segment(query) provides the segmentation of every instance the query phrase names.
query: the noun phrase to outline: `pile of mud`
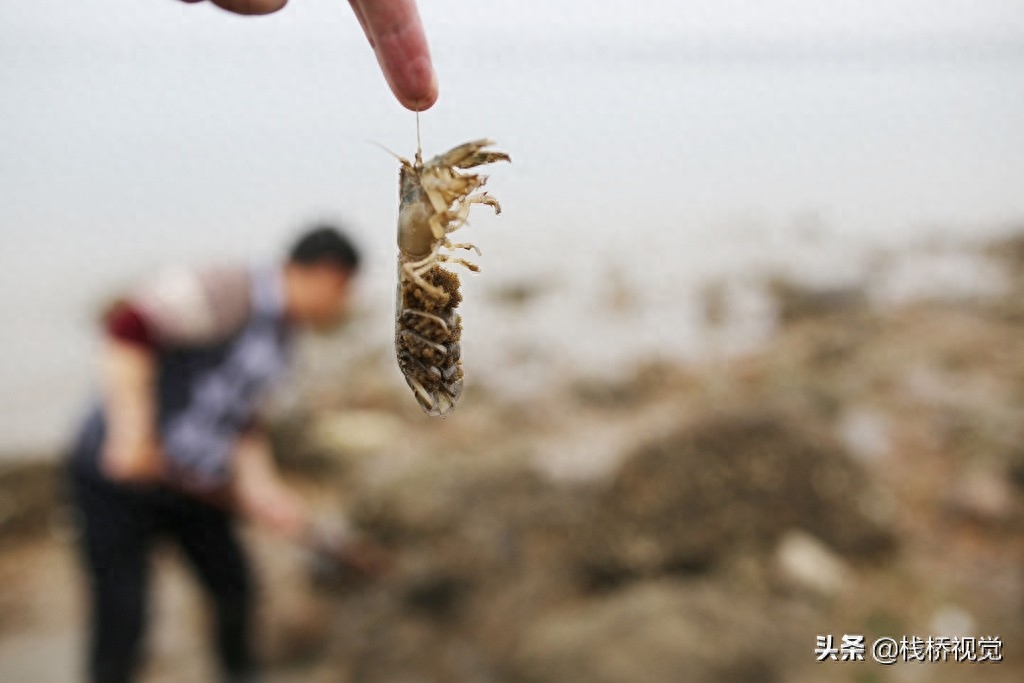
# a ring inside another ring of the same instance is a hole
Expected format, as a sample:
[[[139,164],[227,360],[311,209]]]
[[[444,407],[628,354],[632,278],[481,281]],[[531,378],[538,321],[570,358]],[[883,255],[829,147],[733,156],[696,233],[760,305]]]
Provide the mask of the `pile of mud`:
[[[735,411],[708,416],[637,449],[608,481],[585,484],[553,482],[525,464],[497,463],[465,458],[424,464],[357,496],[351,511],[361,531],[388,547],[397,558],[392,572],[373,585],[338,593],[332,659],[356,681],[537,682],[582,680],[612,683],[643,680],[687,680],[706,683],[781,680],[779,652],[789,647],[785,629],[764,614],[792,615],[781,596],[770,588],[739,586],[718,568],[736,555],[770,557],[783,532],[801,528],[850,558],[874,557],[892,547],[893,539],[861,509],[872,496],[866,477],[836,444],[823,440],[783,415]]]
[[[59,464],[36,458],[14,461],[0,465],[0,543],[15,541],[38,533],[46,529],[56,508],[60,491]]]
[[[601,533],[591,535],[592,544],[585,556],[586,566],[596,580],[619,581],[629,577],[668,573],[706,573],[730,555],[770,552],[784,533],[795,528],[811,533],[840,554],[863,558],[879,557],[892,548],[893,539],[871,514],[877,496],[863,471],[830,438],[796,426],[787,415],[761,412],[735,412],[711,416],[698,424],[640,448],[621,468],[608,490],[603,493],[591,525]]]

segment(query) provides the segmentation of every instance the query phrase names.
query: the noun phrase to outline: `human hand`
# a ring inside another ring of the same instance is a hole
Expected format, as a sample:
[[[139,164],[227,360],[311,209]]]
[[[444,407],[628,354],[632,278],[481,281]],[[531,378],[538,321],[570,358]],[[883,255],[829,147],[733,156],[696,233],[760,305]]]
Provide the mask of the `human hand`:
[[[413,111],[426,111],[437,101],[438,86],[421,20],[414,0],[348,0],[376,56],[383,73],[393,93],[402,105]],[[276,12],[286,5],[288,0],[210,0],[217,6],[237,14],[258,15]],[[192,4],[203,0],[182,0]]]
[[[339,559],[345,567],[350,568],[362,577],[369,579],[377,578],[389,571],[394,563],[394,559],[391,553],[376,543],[367,539],[360,538],[352,541],[346,546]]]
[[[112,480],[130,484],[153,484],[161,482],[165,476],[164,458],[158,441],[153,438],[113,431],[104,441],[100,462],[103,473]]]
[[[295,492],[281,476],[273,457],[269,440],[265,432],[257,428],[242,435],[238,442],[234,453],[232,479],[230,485],[232,497],[237,510],[245,517],[287,538],[299,539],[308,534],[311,518],[307,505],[299,494]]]
[[[310,573],[313,579],[320,585],[349,586],[381,578],[393,568],[395,559],[392,553],[371,539],[350,532],[347,528],[339,529],[315,523],[311,527],[306,543],[311,553]]]
[[[310,521],[308,508],[302,498],[285,485],[267,485],[243,488],[237,492],[242,513],[251,520],[286,538],[298,540],[307,534]]]
[[[438,86],[421,20],[414,0],[349,0],[351,5],[375,54],[392,92],[405,107],[414,111],[423,111],[430,108],[438,98]]]

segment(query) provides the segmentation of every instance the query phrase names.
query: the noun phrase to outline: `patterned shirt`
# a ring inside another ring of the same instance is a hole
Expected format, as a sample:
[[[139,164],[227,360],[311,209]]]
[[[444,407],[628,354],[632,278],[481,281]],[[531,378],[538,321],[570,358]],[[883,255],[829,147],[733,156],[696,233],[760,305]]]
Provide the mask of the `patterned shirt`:
[[[153,350],[158,367],[157,398],[158,426],[163,450],[169,466],[186,485],[200,489],[216,487],[228,480],[232,451],[241,433],[251,426],[266,390],[285,372],[289,359],[291,332],[285,316],[285,302],[280,270],[226,268],[206,270],[179,270],[162,273],[135,294],[117,304],[106,317],[107,330],[115,338]],[[89,463],[95,472],[105,429],[102,410],[97,407],[87,422],[76,448],[76,459]]]

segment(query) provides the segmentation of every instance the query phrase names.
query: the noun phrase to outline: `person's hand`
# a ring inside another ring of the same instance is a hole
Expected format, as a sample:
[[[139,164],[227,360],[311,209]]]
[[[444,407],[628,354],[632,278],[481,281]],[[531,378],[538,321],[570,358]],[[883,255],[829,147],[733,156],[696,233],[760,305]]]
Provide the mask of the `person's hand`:
[[[233,459],[232,495],[238,510],[245,517],[287,538],[302,539],[308,534],[311,522],[309,510],[302,498],[283,480],[275,464],[267,435],[259,430],[252,430],[239,439]]]
[[[328,527],[322,522],[311,524],[305,543],[311,552],[310,572],[312,577],[318,584],[326,586],[346,587],[381,578],[393,568],[395,560],[391,552],[371,539],[352,533],[344,524],[341,529]]]
[[[364,578],[369,579],[377,578],[389,571],[394,563],[394,558],[386,549],[372,541],[360,538],[352,541],[345,547],[340,555],[339,559],[343,566],[350,568]]]
[[[427,42],[414,0],[350,0],[351,5],[377,57],[378,62],[393,93],[404,106],[415,111],[422,111],[431,107],[438,98],[438,84],[432,64]]]
[[[300,538],[305,535],[309,524],[309,515],[307,507],[301,497],[284,485],[269,485],[241,491],[240,501],[243,514],[257,523],[286,538]]]
[[[116,431],[106,437],[103,446],[101,460],[101,469],[106,476],[112,480],[130,484],[153,484],[161,482],[165,475],[164,459],[159,444],[155,438],[141,437],[120,434]]]
[[[430,108],[438,98],[438,86],[421,20],[414,0],[349,0],[352,7],[376,56],[385,77],[393,93],[402,105],[413,111],[423,111]],[[237,14],[258,15],[273,13],[284,7],[288,0],[210,0],[217,6]],[[193,4],[203,0],[182,0]]]

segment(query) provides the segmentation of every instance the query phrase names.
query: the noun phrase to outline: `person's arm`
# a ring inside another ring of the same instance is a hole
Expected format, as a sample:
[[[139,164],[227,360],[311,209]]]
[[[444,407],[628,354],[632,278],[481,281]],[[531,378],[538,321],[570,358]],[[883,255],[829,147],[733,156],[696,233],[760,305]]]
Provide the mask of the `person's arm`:
[[[282,478],[273,456],[269,438],[262,429],[254,429],[247,432],[239,439],[233,459],[233,498],[240,513],[245,517],[286,537],[303,541],[310,534],[311,520],[310,512],[304,501]]]
[[[139,483],[152,483],[160,481],[165,473],[156,426],[155,383],[155,359],[152,349],[110,335],[105,341],[101,356],[101,379],[107,427],[107,431],[101,458],[101,467],[106,475],[116,481]]]
[[[126,298],[118,301],[105,313],[103,323],[105,337],[100,355],[100,380],[107,431],[100,462],[101,469],[110,479],[127,483],[159,483],[177,485],[162,451],[157,420],[157,358],[162,349],[207,345],[229,337],[243,323],[248,311],[248,280],[244,272],[227,271],[202,274],[188,269],[164,271]],[[213,305],[212,298],[218,298],[218,305]]]
[[[402,105],[413,111],[424,111],[432,107],[438,97],[438,85],[424,31],[415,0],[348,0],[376,56],[389,87]],[[210,0],[218,7],[240,15],[260,15],[274,13],[287,5],[287,0]],[[203,0],[182,0],[189,3],[197,3]]]

